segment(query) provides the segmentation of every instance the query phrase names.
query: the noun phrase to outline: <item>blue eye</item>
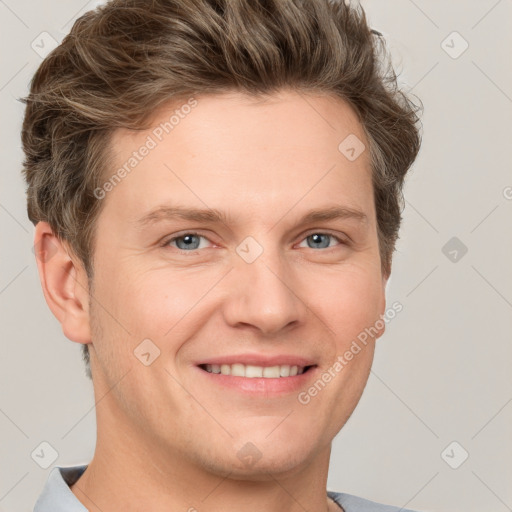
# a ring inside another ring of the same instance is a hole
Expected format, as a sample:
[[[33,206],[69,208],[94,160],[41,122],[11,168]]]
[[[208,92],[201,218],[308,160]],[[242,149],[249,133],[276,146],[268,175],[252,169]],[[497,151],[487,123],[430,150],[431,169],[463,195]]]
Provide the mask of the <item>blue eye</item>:
[[[169,247],[171,243],[176,243],[176,248],[185,252],[191,252],[206,247],[201,245],[200,239],[207,240],[209,239],[195,232],[189,232],[182,235],[173,237],[162,243],[162,247],[167,248]],[[335,239],[341,245],[347,245],[347,242],[336,236],[328,233],[318,232],[314,232],[314,233],[307,235],[303,240],[307,241],[312,240],[312,245],[308,243],[308,247],[314,249],[323,249],[330,248],[330,239]]]
[[[187,233],[183,235],[172,238],[165,242],[164,246],[168,246],[172,242],[176,241],[178,247],[177,248],[184,251],[191,250],[196,250],[200,248],[198,244],[201,244],[198,242],[200,238],[207,240],[207,238],[203,236],[196,233],[190,232],[192,233]],[[178,241],[182,241],[183,239],[183,243],[178,243]]]
[[[338,237],[331,234],[318,232],[317,233],[313,233],[307,236],[306,236],[304,240],[309,240],[309,239],[313,240],[313,244],[317,244],[318,245],[308,246],[311,248],[328,248],[329,243],[329,239],[334,239],[343,244],[345,243]]]

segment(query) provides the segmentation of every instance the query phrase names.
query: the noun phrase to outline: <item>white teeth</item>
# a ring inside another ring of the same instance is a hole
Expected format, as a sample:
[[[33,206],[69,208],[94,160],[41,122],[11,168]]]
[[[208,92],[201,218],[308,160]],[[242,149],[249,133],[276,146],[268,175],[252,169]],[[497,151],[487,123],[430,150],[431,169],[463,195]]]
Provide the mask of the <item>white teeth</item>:
[[[288,377],[290,373],[290,368],[288,365],[284,365],[280,367],[280,376],[283,377]]]
[[[240,364],[235,364],[231,365],[231,375],[235,376],[239,376],[244,377],[245,375],[245,370],[244,365]]]
[[[280,376],[280,370],[279,366],[274,366],[272,367],[264,367],[263,370],[263,377],[270,378],[279,378]]]
[[[245,368],[245,377],[249,378],[262,377],[263,375],[263,367],[261,367],[250,365],[246,365]]]
[[[216,364],[206,364],[205,369],[210,373],[243,377],[250,378],[276,378],[294,376],[302,374],[304,371],[304,367],[285,365],[278,365],[269,367],[265,367],[252,365],[245,365],[240,363],[236,363],[231,365],[225,364],[220,365]]]

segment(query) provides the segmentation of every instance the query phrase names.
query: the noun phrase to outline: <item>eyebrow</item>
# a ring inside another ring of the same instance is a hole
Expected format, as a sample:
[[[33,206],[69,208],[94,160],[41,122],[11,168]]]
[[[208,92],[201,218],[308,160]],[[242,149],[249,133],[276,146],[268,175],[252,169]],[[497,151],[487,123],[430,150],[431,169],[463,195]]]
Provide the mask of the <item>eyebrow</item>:
[[[165,220],[172,220],[179,219],[193,222],[217,224],[230,224],[230,216],[225,212],[215,209],[199,209],[183,207],[178,207],[160,206],[142,216],[135,223],[138,228],[145,228]],[[360,224],[368,224],[368,216],[361,210],[346,206],[334,205],[329,207],[314,209],[307,212],[299,219],[299,224],[309,224],[317,222],[322,222],[341,219],[355,220]]]

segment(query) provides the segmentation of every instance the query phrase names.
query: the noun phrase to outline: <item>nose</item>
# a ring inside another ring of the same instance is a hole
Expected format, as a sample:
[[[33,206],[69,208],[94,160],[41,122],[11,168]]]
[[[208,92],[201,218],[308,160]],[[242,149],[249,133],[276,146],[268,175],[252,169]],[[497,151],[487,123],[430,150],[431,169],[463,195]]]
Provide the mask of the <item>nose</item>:
[[[270,336],[298,325],[304,321],[308,309],[302,296],[304,292],[297,272],[277,251],[266,248],[260,256],[250,263],[236,254],[234,260],[234,268],[229,274],[229,291],[224,307],[225,320],[233,327],[253,328],[261,334]]]

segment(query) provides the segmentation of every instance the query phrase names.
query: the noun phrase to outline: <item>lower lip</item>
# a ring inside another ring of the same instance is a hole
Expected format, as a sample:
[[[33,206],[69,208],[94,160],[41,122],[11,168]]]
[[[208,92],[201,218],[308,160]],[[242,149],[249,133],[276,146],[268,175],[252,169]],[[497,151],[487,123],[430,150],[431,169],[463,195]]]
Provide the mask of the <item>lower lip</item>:
[[[266,396],[271,395],[281,395],[298,391],[303,388],[316,372],[318,367],[310,367],[309,370],[299,375],[287,377],[271,378],[251,378],[211,373],[204,370],[199,367],[194,367],[202,374],[208,378],[211,383],[215,383],[226,388],[238,391],[245,394]]]

